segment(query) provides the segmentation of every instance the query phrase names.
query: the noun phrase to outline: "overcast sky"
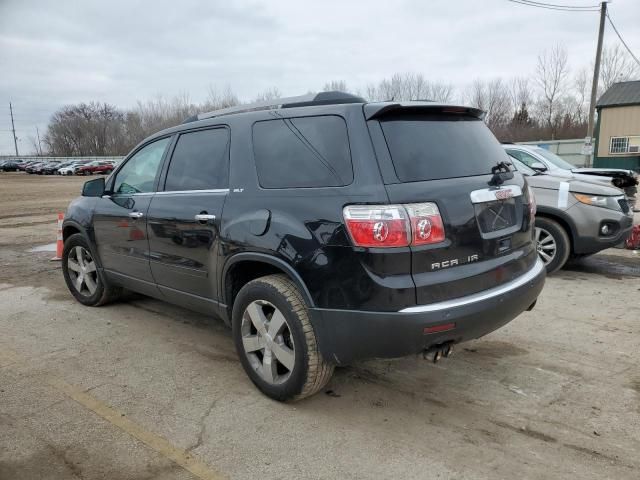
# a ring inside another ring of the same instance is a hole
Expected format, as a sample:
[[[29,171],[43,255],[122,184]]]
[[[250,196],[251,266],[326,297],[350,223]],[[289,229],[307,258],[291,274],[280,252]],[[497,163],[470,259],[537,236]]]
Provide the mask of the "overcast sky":
[[[567,12],[528,7],[503,0],[389,0],[338,1],[274,0],[267,1],[163,0],[48,1],[0,0],[0,154],[13,154],[9,105],[12,101],[20,152],[31,153],[37,125],[43,135],[50,115],[64,104],[101,100],[125,108],[160,94],[168,97],[186,92],[195,103],[204,100],[209,85],[223,87],[229,84],[241,99],[248,99],[274,85],[286,96],[318,90],[329,80],[344,80],[351,89],[363,88],[397,72],[421,72],[429,79],[449,82],[462,89],[476,77],[486,78],[528,75],[534,72],[536,57],[544,49],[560,43],[567,48],[572,68],[590,64],[594,58],[598,23],[598,13]],[[631,49],[640,57],[640,0],[615,0],[610,6],[610,15]],[[595,5],[597,0],[547,0],[568,5]],[[607,25],[605,44],[618,42],[611,28]]]

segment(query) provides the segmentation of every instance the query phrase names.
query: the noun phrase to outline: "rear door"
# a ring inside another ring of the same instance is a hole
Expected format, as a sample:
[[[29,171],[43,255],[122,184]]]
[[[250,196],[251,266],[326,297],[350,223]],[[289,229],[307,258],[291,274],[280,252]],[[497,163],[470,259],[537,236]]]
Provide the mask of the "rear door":
[[[516,172],[501,185],[492,184],[494,177],[491,170],[500,162],[510,162],[507,155],[482,120],[461,110],[452,112],[395,112],[369,122],[390,202],[404,204],[430,202],[437,204],[445,229],[445,240],[437,243],[411,247],[411,267],[416,289],[418,304],[426,304],[472,294],[506,282],[523,273],[535,262],[527,188],[522,176]]]
[[[148,227],[152,275],[161,291],[174,301],[181,302],[185,296],[192,297],[195,302],[217,301],[216,259],[219,237],[219,229],[223,206],[228,193],[229,145],[230,138],[229,129],[223,126],[181,133],[176,142],[166,172],[161,180],[162,187],[152,200],[148,215]]]

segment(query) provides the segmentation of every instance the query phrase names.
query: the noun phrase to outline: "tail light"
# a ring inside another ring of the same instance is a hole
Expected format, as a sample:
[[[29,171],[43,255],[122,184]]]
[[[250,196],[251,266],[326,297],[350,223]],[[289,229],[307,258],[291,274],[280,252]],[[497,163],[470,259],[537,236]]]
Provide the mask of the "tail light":
[[[421,245],[442,242],[445,238],[444,226],[437,206],[433,203],[420,203],[418,204],[412,204],[404,205],[407,211],[411,222],[412,241],[410,242],[414,245]]]
[[[348,230],[355,245],[366,247],[400,247],[409,245],[409,233],[406,210],[400,205],[384,205],[379,206],[348,206],[344,208],[343,213]]]
[[[532,222],[534,218],[537,211],[537,206],[535,198],[535,195],[533,191],[529,185],[527,185],[529,201],[529,206],[530,216],[532,220]]]
[[[437,206],[433,203],[417,203],[419,204],[396,205],[354,205],[345,207],[343,211],[346,226],[355,245],[363,247],[400,247],[412,245],[421,245],[441,242],[445,239],[444,226]]]

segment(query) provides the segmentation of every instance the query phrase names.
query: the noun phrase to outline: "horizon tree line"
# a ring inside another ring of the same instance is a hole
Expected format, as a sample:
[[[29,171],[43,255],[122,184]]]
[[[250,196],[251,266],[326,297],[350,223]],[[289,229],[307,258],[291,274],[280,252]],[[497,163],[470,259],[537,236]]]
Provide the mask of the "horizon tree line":
[[[500,141],[514,142],[519,141],[581,138],[586,136],[591,78],[590,70],[585,67],[571,70],[565,47],[558,45],[540,53],[531,75],[506,78],[475,79],[466,87],[457,89],[450,83],[429,79],[421,73],[396,73],[378,82],[358,88],[350,88],[344,80],[333,80],[324,84],[323,91],[339,90],[356,94],[370,101],[387,101],[428,100],[448,103],[456,102],[482,109],[486,112],[485,122]],[[32,143],[36,152],[59,156],[81,156],[124,155],[143,139],[155,132],[178,124],[188,117],[198,113],[243,104],[230,85],[220,89],[210,86],[205,102],[193,103],[186,93],[168,99],[162,96],[138,102],[134,108],[122,109],[104,102],[93,102],[64,106],[53,114],[43,139],[47,152],[42,152],[34,138]],[[604,46],[599,80],[598,97],[615,82],[640,79],[640,70],[627,53],[617,46]],[[282,96],[278,87],[272,87],[252,97],[251,102],[273,99]]]

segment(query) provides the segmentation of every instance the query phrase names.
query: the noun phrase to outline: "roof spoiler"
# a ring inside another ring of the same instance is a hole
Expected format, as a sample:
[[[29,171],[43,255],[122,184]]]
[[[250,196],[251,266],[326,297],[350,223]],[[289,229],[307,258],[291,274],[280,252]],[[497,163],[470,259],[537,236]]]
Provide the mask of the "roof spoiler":
[[[429,113],[458,114],[472,116],[483,120],[486,113],[482,110],[477,108],[471,107],[443,104],[427,102],[402,102],[400,103],[369,103],[364,106],[364,113],[367,120],[378,118],[394,113],[419,112]]]

